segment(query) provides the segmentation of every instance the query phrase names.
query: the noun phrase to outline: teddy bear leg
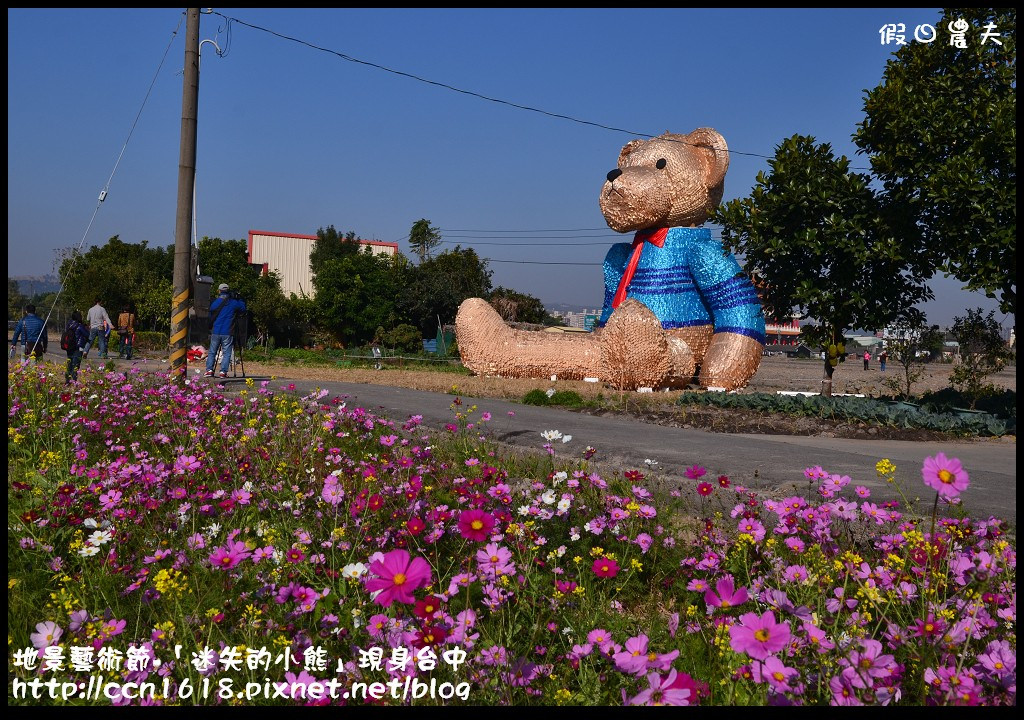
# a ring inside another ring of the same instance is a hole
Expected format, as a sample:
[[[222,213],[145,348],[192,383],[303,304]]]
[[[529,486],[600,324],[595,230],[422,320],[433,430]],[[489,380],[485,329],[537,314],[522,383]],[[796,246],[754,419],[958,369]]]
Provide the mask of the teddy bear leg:
[[[700,378],[700,387],[719,387],[731,390],[745,387],[758,368],[762,356],[763,344],[749,337],[733,333],[721,333],[714,337],[701,363]]]
[[[618,389],[635,389],[641,387],[661,388],[673,369],[673,353],[670,349],[668,339],[658,319],[645,304],[628,297],[612,314],[600,334],[601,357],[602,367],[601,378]]]
[[[663,384],[670,389],[683,389],[694,380],[696,365],[694,355],[689,346],[685,341],[678,337],[668,336],[667,340],[672,366],[668,376]]]
[[[537,378],[555,376],[561,379],[582,379],[586,377],[598,377],[601,353],[598,341],[589,334],[567,334],[511,329],[488,302],[480,298],[469,298],[461,304],[456,317],[456,338],[463,365],[476,374],[506,377]]]

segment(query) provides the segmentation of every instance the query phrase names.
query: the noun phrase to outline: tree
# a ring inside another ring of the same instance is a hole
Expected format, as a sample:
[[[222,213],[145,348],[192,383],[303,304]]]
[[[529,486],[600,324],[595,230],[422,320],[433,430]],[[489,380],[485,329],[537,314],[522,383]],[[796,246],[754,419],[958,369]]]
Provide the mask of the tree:
[[[9,290],[8,297],[8,315],[9,319],[22,317],[24,305],[28,302],[28,298],[21,292],[17,281],[9,278],[8,283]]]
[[[409,237],[409,242],[412,252],[418,256],[421,264],[429,257],[431,252],[441,241],[441,235],[439,230],[431,225],[427,219],[421,219],[414,223],[411,229]]]
[[[927,284],[928,268],[919,251],[920,239],[904,216],[889,206],[871,190],[869,177],[850,172],[847,157],[835,158],[829,144],[815,145],[812,137],[793,135],[776,148],[769,175],[760,172],[750,197],[731,201],[716,210],[715,220],[723,226],[723,247],[743,256],[747,271],[756,278],[767,313],[774,317],[788,317],[794,308],[819,324],[807,333],[827,351],[821,393],[831,395],[832,375],[843,353],[842,338],[846,329],[883,327],[907,307],[932,297]]]
[[[57,256],[60,263],[59,274],[64,283],[64,294],[69,305],[83,311],[92,305],[97,296],[111,314],[125,305],[135,305],[139,325],[168,330],[170,325],[171,289],[170,279],[173,274],[173,244],[163,248],[149,248],[146,240],[139,243],[124,243],[116,234],[102,246],[92,246],[84,254],[73,248],[57,252]],[[167,294],[161,308],[153,293],[158,287],[162,293],[165,286]]]
[[[968,396],[971,410],[975,408],[978,398],[995,390],[993,385],[984,383],[984,378],[991,374],[1002,370],[1009,357],[1009,351],[1002,338],[1000,326],[994,317],[994,311],[990,311],[987,316],[983,316],[981,308],[967,310],[967,316],[955,316],[951,332],[959,344],[959,360],[950,377],[950,385]]]
[[[866,116],[853,137],[861,152],[868,154],[873,169],[883,183],[890,202],[903,206],[920,223],[931,263],[974,289],[999,299],[1001,312],[1016,314],[1016,120],[1015,9],[961,8],[945,10],[936,25],[941,35],[951,22],[962,19],[973,31],[963,49],[948,42],[911,42],[901,47],[887,63],[881,85],[866,93],[864,104]],[[1001,34],[982,43],[982,28]]]
[[[943,335],[937,325],[928,326],[925,314],[915,308],[907,308],[890,327],[892,334],[885,342],[885,350],[888,354],[889,363],[898,370],[885,378],[884,385],[908,400],[911,396],[912,385],[920,380],[924,372],[923,360],[940,351],[942,347]]]
[[[347,344],[360,344],[371,341],[378,327],[392,328],[402,320],[396,304],[396,299],[404,285],[403,265],[400,259],[375,255],[368,249],[364,252],[327,260],[321,264],[313,279],[315,294],[314,301],[321,330]]]
[[[317,274],[319,268],[329,260],[338,259],[357,254],[363,249],[354,231],[350,231],[343,235],[339,234],[332,224],[327,229],[321,228],[317,230],[317,238],[310,253],[310,268],[313,275]]]
[[[412,324],[418,327],[424,336],[432,337],[436,334],[438,322],[444,324],[453,322],[459,306],[465,299],[472,297],[487,298],[491,290],[491,272],[473,249],[457,246],[452,250],[447,250],[415,267],[411,267],[399,301],[400,310]]]

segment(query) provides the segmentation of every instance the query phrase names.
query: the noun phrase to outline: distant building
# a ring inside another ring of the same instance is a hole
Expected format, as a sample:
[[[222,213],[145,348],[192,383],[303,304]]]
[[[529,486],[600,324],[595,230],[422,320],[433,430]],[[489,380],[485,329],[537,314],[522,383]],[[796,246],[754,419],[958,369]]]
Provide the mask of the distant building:
[[[800,342],[801,331],[798,315],[792,315],[788,321],[766,321],[765,340],[765,345],[778,346],[797,346]]]
[[[550,311],[551,315],[562,320],[568,327],[589,330],[593,328],[595,318],[600,316],[600,311],[596,309],[592,311],[585,309],[581,312],[570,312]],[[589,321],[590,328],[587,327]]]
[[[318,238],[316,235],[303,235],[251,230],[248,236],[248,262],[253,265],[262,266],[264,272],[273,271],[279,273],[282,281],[282,289],[286,297],[293,293],[300,297],[304,294],[310,297],[314,295],[309,259],[314,244]],[[394,256],[398,254],[398,244],[378,241],[358,240],[362,246],[370,247],[374,254]]]

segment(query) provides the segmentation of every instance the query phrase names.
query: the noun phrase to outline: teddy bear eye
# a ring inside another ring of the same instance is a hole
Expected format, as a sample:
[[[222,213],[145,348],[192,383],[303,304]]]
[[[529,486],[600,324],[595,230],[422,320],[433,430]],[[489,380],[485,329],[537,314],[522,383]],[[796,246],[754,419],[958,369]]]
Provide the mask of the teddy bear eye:
[[[656,168],[660,170],[660,169],[664,169],[666,167],[667,163],[666,159],[662,158],[656,162]]]

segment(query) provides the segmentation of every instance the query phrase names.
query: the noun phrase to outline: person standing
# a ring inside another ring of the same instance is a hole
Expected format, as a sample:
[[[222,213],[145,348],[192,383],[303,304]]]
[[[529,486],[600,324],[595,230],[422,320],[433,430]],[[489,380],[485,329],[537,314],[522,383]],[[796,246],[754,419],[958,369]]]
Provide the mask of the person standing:
[[[43,320],[36,315],[34,304],[27,304],[24,308],[25,316],[17,322],[11,343],[13,356],[16,347],[20,338],[24,338],[23,343],[23,360],[28,361],[30,354],[37,363],[42,359],[47,347],[47,339]]]
[[[130,360],[132,357],[132,353],[134,342],[134,336],[135,314],[130,310],[130,306],[127,303],[119,315],[117,328],[119,339],[119,357]]]
[[[210,304],[210,314],[211,336],[207,359],[205,377],[214,377],[214,365],[218,349],[222,354],[219,378],[227,378],[227,370],[231,360],[234,337],[233,327],[237,313],[247,311],[244,301],[233,296],[227,283],[221,283],[219,287],[219,296]]]
[[[881,372],[885,372],[886,368],[887,356],[887,351],[883,349],[878,356],[879,363]]]
[[[865,371],[869,370],[869,364],[871,357],[870,352],[866,349],[863,356],[864,368]]]
[[[98,338],[99,342],[99,357],[104,359],[107,358],[107,330],[112,324],[110,319],[99,298],[97,297],[94,305],[88,312],[87,319],[89,327],[89,335],[88,342],[83,355],[84,358],[88,358],[88,354],[92,347],[94,340]]]
[[[71,343],[66,351],[68,357],[65,375],[65,385],[77,381],[78,373],[83,355],[90,341],[90,332],[83,322],[81,312],[74,310],[66,329],[73,331],[75,342]]]

